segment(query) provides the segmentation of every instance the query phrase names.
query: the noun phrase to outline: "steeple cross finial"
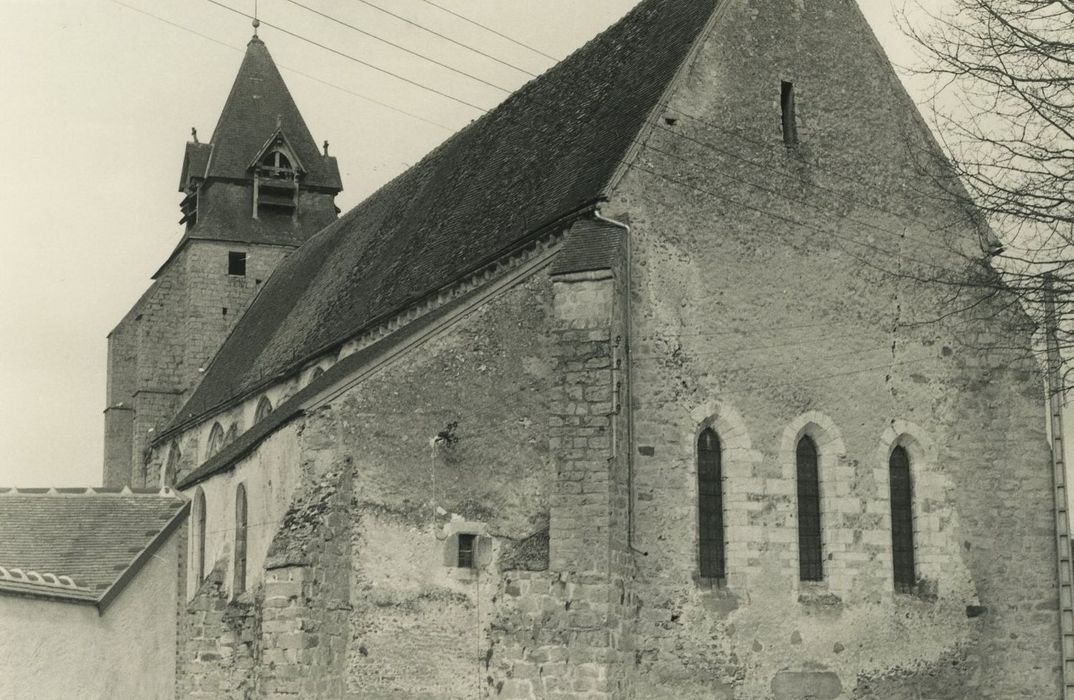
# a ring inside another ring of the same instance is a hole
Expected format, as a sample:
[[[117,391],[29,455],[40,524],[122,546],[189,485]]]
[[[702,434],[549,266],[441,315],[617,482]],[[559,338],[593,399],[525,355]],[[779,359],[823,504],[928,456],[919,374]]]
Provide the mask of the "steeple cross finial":
[[[252,24],[254,31],[254,38],[259,37],[257,32],[260,25],[259,16],[258,4],[258,0],[254,0],[254,16]]]

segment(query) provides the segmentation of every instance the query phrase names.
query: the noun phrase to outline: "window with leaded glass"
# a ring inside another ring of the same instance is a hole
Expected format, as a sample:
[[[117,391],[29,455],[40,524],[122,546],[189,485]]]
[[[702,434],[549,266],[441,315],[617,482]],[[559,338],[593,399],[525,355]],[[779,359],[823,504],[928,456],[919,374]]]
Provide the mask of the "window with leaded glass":
[[[698,523],[699,545],[699,572],[702,579],[723,579],[725,575],[725,541],[723,515],[722,470],[722,458],[720,441],[714,430],[708,428],[701,433],[698,440]]]
[[[822,547],[818,453],[816,444],[809,436],[805,436],[798,443],[796,452],[800,578],[803,581],[823,581]]]
[[[916,582],[913,524],[912,489],[909,456],[905,448],[898,446],[893,450],[889,460],[890,501],[892,532],[893,569],[895,589],[900,592],[911,593]]]

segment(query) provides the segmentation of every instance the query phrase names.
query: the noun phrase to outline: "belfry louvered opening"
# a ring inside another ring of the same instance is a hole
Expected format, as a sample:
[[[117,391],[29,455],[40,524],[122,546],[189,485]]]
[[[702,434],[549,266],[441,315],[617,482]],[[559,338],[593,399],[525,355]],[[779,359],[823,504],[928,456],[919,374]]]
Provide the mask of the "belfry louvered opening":
[[[722,455],[720,440],[714,430],[707,428],[700,435],[698,441],[698,501],[699,571],[701,579],[720,580],[725,579],[725,535],[724,531]]]

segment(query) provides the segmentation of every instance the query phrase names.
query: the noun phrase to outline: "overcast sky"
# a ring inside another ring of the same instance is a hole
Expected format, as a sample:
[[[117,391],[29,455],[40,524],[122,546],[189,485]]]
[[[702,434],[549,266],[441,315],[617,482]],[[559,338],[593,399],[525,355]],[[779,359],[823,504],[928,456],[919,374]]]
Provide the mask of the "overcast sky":
[[[193,126],[208,141],[251,34],[250,21],[204,0],[121,0],[56,0],[0,0],[0,131],[4,138],[0,176],[3,245],[0,279],[0,486],[97,485],[101,479],[107,334],[149,285],[150,277],[180,238],[178,181],[184,145]],[[281,70],[316,140],[328,140],[341,168],[345,190],[337,202],[346,211],[480,113],[392,78],[263,25],[260,32]],[[512,91],[553,63],[550,59],[495,36],[419,0],[369,0],[521,69],[509,67],[437,38],[355,0],[299,0],[304,4]],[[638,0],[435,0],[440,4],[560,58],[625,14]],[[443,69],[282,0],[260,0],[261,19],[482,106],[493,107],[507,93]],[[889,0],[858,0],[887,51],[895,62],[913,63],[912,51],[895,25]],[[360,98],[355,92],[423,118],[426,122]],[[248,13],[254,0],[219,0]],[[158,15],[173,26],[130,8]]]

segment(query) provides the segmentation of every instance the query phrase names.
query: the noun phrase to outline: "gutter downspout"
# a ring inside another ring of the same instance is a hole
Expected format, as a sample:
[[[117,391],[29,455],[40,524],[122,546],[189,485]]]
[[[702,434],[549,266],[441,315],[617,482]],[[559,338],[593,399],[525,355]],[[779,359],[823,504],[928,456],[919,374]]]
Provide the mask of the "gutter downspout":
[[[627,365],[626,372],[626,385],[622,402],[627,414],[627,487],[628,491],[627,528],[627,549],[647,557],[648,553],[634,548],[634,520],[635,500],[634,477],[634,438],[635,432],[632,399],[634,376],[632,352],[632,254],[631,229],[628,224],[602,216],[599,209],[595,208],[593,212],[594,219],[622,229],[625,234],[625,269],[624,280],[625,292],[624,309],[625,313],[624,334],[624,353]]]

